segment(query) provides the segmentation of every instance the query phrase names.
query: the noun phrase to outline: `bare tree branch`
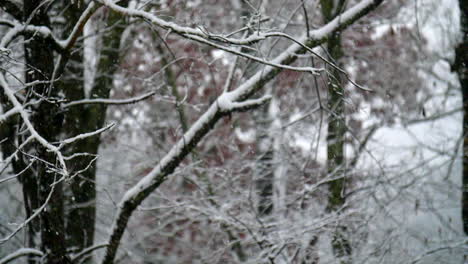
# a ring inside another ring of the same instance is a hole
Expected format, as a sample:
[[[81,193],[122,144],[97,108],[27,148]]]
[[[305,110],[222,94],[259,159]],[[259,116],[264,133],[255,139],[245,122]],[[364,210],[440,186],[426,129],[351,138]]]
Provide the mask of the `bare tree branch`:
[[[8,255],[1,259],[0,260],[0,264],[6,264],[11,262],[21,257],[27,256],[31,256],[32,255],[41,257],[45,254],[41,251],[36,249],[28,248],[22,248]]]
[[[63,107],[66,108],[84,104],[99,104],[118,105],[131,104],[139,102],[148,98],[154,95],[156,93],[153,91],[139,96],[127,99],[86,99],[73,101],[69,103],[63,104]]]

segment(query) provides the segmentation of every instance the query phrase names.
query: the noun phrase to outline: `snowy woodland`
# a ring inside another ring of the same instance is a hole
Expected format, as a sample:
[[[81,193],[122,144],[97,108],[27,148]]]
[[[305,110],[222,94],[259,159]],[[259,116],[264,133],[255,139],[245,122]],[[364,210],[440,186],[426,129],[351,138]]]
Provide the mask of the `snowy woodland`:
[[[468,0],[22,0],[0,0],[0,264],[12,263],[45,264],[177,263],[362,264],[468,263]]]

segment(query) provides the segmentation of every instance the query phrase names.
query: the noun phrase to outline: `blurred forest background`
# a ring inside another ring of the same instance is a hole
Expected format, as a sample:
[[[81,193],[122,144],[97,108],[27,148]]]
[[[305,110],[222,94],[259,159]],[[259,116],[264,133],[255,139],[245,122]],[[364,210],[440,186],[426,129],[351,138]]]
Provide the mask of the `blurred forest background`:
[[[114,1],[0,0],[0,150],[0,263],[305,263],[311,264],[418,263],[462,264],[468,262],[468,138],[468,79],[467,0],[130,0]]]

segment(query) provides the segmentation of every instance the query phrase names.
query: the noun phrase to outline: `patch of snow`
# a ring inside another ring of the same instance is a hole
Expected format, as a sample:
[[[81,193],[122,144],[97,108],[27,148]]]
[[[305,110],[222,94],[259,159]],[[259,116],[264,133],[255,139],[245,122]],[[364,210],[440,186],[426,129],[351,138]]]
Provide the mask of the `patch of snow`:
[[[236,127],[234,131],[235,134],[238,139],[242,142],[247,143],[251,143],[255,142],[256,138],[256,130],[254,129],[249,129],[245,131],[238,127]]]

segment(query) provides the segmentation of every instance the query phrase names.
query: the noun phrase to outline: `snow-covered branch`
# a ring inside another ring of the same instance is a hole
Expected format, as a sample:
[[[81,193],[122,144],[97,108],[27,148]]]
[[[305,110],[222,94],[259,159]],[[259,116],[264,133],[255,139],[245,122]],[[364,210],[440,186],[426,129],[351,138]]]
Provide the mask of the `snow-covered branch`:
[[[52,40],[55,49],[61,52],[68,51],[72,48],[83,29],[85,24],[96,10],[99,5],[91,2],[86,9],[81,15],[72,32],[66,40],[61,41],[56,38],[48,27],[42,26],[26,25],[16,21],[11,22],[12,26],[0,40],[0,51],[8,53],[7,46],[18,36],[25,33],[38,34],[43,38]],[[58,147],[54,146],[38,133],[29,119],[29,115],[22,104],[17,99],[14,92],[9,86],[2,72],[0,75],[0,85],[2,88],[6,97],[11,103],[13,107],[7,112],[0,116],[0,122],[5,120],[15,114],[19,114],[23,120],[26,127],[31,134],[31,137],[36,140],[49,151],[55,153],[61,167],[61,172],[64,176],[68,175],[66,164],[63,156]],[[86,134],[79,135],[71,139],[75,140],[95,135],[88,133]],[[98,130],[97,134],[109,128],[110,127]]]
[[[87,104],[101,104],[116,105],[131,104],[139,102],[148,98],[154,95],[156,93],[153,91],[139,96],[127,99],[86,99],[73,101],[69,103],[63,104],[63,107],[66,108],[78,105]]]
[[[231,53],[238,56],[242,56],[266,65],[297,71],[316,73],[321,70],[309,67],[295,67],[289,66],[290,63],[281,64],[276,61],[268,61],[240,51],[237,49],[229,48],[223,45],[229,44],[232,45],[248,45],[272,37],[282,37],[291,40],[295,39],[282,32],[256,32],[250,36],[239,38],[228,37],[232,34],[221,35],[219,34],[212,34],[199,27],[195,28],[181,26],[173,22],[166,21],[151,13],[133,8],[126,8],[118,5],[110,0],[101,0],[100,2],[114,11],[128,16],[137,17],[147,20],[155,25],[180,35],[184,37]],[[336,32],[346,27],[382,3],[384,0],[364,0],[340,15],[319,29],[310,31],[307,35],[293,42],[306,49],[317,45],[326,41],[332,32]]]
[[[120,13],[126,16],[137,17],[147,20],[156,25],[162,28],[185,37],[192,36],[196,36],[200,37],[204,39],[215,41],[223,43],[237,45],[246,45],[254,43],[265,39],[269,37],[276,36],[275,32],[265,33],[258,32],[247,37],[243,38],[232,38],[227,35],[213,34],[209,33],[204,29],[200,27],[195,28],[182,26],[177,24],[173,22],[169,22],[162,19],[156,15],[146,11],[133,8],[128,8],[117,5],[114,1],[108,0],[100,0],[99,2],[108,7],[112,10],[116,12]]]
[[[28,248],[22,248],[8,255],[1,259],[0,260],[0,264],[4,264],[9,263],[21,257],[33,255],[41,257],[45,254],[41,251],[36,249]]]
[[[100,6],[100,5],[93,2],[92,1],[81,15],[78,21],[75,25],[72,31],[69,35],[66,40],[61,40],[56,37],[51,30],[51,29],[45,26],[38,26],[27,24],[23,24],[19,22],[15,21],[8,21],[7,25],[12,27],[3,37],[0,43],[0,47],[5,48],[18,36],[27,33],[36,34],[45,39],[49,39],[53,45],[54,49],[60,52],[69,51],[73,47],[84,28],[85,25],[89,19]]]
[[[468,249],[468,239],[464,239],[464,240],[458,242],[451,245],[446,245],[442,246],[429,250],[415,258],[409,263],[411,264],[415,264],[421,262],[424,258],[437,253],[441,251],[448,251],[456,249],[460,249],[465,250],[465,253]]]
[[[219,97],[217,103],[218,101],[218,106],[224,111],[230,113],[228,112],[237,111],[246,111],[260,106],[266,103],[273,98],[269,95],[267,95],[257,99],[253,99],[247,100],[240,102],[236,102],[229,100],[228,96],[225,93],[224,95]]]
[[[33,138],[35,137],[29,136],[28,138],[24,140],[20,146],[9,156],[3,159],[2,163],[6,164],[5,165],[1,167],[0,171],[3,172],[9,165],[11,161],[15,158],[16,158],[17,153],[23,148],[30,142],[35,139]]]
[[[5,114],[0,115],[0,123],[3,122],[7,119],[13,115],[17,114],[19,112],[20,108],[15,107],[11,109],[4,113]]]
[[[192,126],[150,172],[124,194],[119,204],[110,232],[105,256],[103,260],[104,264],[113,263],[119,244],[128,222],[133,212],[141,203],[147,197],[172,174],[182,161],[222,117],[236,111],[241,111],[254,106],[258,106],[267,101],[269,97],[263,97],[259,99],[249,100],[247,99],[264,86],[264,84],[276,76],[282,70],[272,66],[265,66],[244,83],[234,90],[229,92],[225,91]],[[310,32],[308,37],[302,37],[299,41],[310,48],[314,47],[326,41],[329,36],[338,30],[342,29],[372,10],[380,4],[383,0],[365,0],[343,13],[339,18],[332,21],[321,28]],[[214,40],[202,30],[178,26],[171,22],[167,22],[149,13],[139,10],[123,8],[108,0],[103,0],[104,4],[112,9],[125,15],[142,17],[161,27],[172,30],[183,36],[197,40]],[[274,59],[271,63],[289,65],[296,59],[296,54],[304,51],[303,46],[295,43]],[[229,44],[246,44],[259,39],[255,36],[243,39],[225,39]]]
[[[236,107],[232,97],[225,93],[218,98],[209,108],[192,126],[169,152],[168,154],[163,157],[155,168],[125,193],[120,203],[117,211],[115,220],[111,229],[107,250],[103,263],[112,263],[122,236],[128,222],[129,218],[138,205],[171,174],[179,165],[182,161],[223,116],[236,111],[243,111],[246,106],[242,104]],[[267,99],[255,101],[255,105],[259,106],[261,101],[266,103]],[[248,104],[251,108],[254,103]]]
[[[67,167],[63,156],[58,147],[54,146],[38,133],[29,119],[29,115],[15,96],[13,92],[10,88],[4,77],[3,73],[0,73],[0,86],[2,87],[5,94],[8,99],[12,104],[19,114],[24,122],[25,125],[31,134],[32,137],[36,140],[48,150],[56,154],[58,160],[61,167],[61,172],[64,176],[68,175]]]
[[[61,41],[56,38],[53,33],[49,28],[45,26],[25,25],[18,22],[14,22],[14,27],[9,29],[7,33],[3,37],[1,40],[0,45],[2,48],[6,48],[17,36],[27,33],[35,34],[45,39],[50,39],[56,50],[61,51],[65,48],[64,47],[61,42]]]
[[[97,244],[99,245],[94,245],[83,250],[71,258],[72,263],[79,263],[78,261],[92,253],[94,251],[108,246],[108,244]]]
[[[78,140],[80,140],[97,135],[104,132],[105,131],[111,129],[116,124],[112,123],[104,127],[99,129],[95,131],[80,134],[71,138],[70,138],[60,141],[60,144],[58,148],[60,149],[64,146],[68,144],[70,144]]]

